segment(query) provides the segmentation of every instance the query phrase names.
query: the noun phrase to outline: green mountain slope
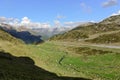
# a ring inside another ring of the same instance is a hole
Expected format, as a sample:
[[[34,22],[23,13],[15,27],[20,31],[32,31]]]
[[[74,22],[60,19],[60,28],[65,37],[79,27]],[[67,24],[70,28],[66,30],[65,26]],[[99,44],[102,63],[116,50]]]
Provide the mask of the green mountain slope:
[[[5,40],[0,39],[0,80],[86,80],[95,79],[104,80],[108,79],[115,80],[119,78],[119,70],[120,68],[116,66],[119,66],[119,53],[120,51],[118,49],[118,53],[109,51],[110,50],[101,50],[100,48],[96,49],[95,49],[92,47],[87,46],[85,47],[75,47],[71,47],[71,42],[67,45],[65,47],[63,43],[59,43],[62,45],[61,46],[57,43],[51,42],[46,42],[42,44],[38,45],[29,45],[21,44],[21,43],[16,45],[13,40],[12,42],[11,42],[5,39]],[[79,43],[75,44],[73,45],[79,45],[77,44]],[[111,64],[111,61],[115,61],[113,62]]]
[[[18,44],[19,43],[23,44],[23,41],[22,41],[18,39],[17,39],[6,32],[1,29],[0,30],[0,40],[2,41],[6,41]]]
[[[104,34],[99,36],[93,39],[87,40],[86,41],[86,42],[97,43],[120,43],[120,32],[114,32],[116,33]]]
[[[52,68],[53,70],[53,68],[57,70],[57,69],[61,69],[55,66],[50,68],[51,64],[52,65],[54,64],[53,62],[49,62],[49,61],[53,60],[54,61],[56,60],[54,58],[58,58],[57,56],[62,57],[57,54],[56,56],[55,54],[53,58],[49,58],[52,59],[48,61],[48,60],[48,58],[45,58],[51,56],[44,53],[53,53],[54,51],[51,52],[47,50],[46,46],[45,48],[45,52],[41,50],[39,49],[41,48],[36,48],[39,46],[35,45],[27,45],[25,44],[21,41],[15,38],[2,30],[0,30],[0,80],[89,80],[91,79],[81,78],[83,76],[73,77],[64,77],[58,76],[59,73],[49,70]],[[50,66],[46,65],[46,60],[50,65]],[[55,52],[62,53],[58,51],[57,51]],[[49,68],[44,67],[47,66],[49,67]],[[43,57],[45,55],[47,56]]]
[[[119,24],[120,20],[120,18],[119,20],[120,15],[116,15],[118,16],[113,16],[106,19],[98,23],[94,23],[87,25],[81,25],[77,27],[72,30],[65,33],[61,35],[57,35],[50,38],[50,40],[64,40],[68,39],[77,40],[87,38],[91,36],[91,35],[98,34],[105,32],[115,31],[120,30],[120,22]]]
[[[110,16],[110,17],[105,19],[101,22],[100,23],[104,24],[108,24],[113,23],[120,24],[120,15],[115,15],[117,16]]]
[[[63,34],[61,34],[54,36],[51,38],[49,39],[52,40],[75,40],[88,38],[88,35],[84,33],[80,32],[82,31],[77,30],[73,30],[68,32],[67,32]]]

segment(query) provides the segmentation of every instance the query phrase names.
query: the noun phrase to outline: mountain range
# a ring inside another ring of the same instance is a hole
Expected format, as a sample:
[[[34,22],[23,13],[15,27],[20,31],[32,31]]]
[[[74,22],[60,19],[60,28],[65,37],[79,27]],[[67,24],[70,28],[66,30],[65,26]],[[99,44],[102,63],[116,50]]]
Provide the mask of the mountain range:
[[[42,40],[48,40],[50,37],[50,40],[74,40],[78,41],[82,39],[86,39],[86,41],[89,41],[91,37],[91,36],[102,33],[114,31],[120,30],[120,15],[115,15],[117,16],[111,16],[98,23],[87,22],[78,26],[74,28],[70,27],[71,28],[67,27],[61,27],[45,28],[35,28],[29,29],[24,26],[15,27],[8,24],[1,23],[1,25],[0,23],[1,29],[2,29],[10,34],[15,37],[21,39],[26,43],[28,44],[31,43],[39,43],[44,41]]]

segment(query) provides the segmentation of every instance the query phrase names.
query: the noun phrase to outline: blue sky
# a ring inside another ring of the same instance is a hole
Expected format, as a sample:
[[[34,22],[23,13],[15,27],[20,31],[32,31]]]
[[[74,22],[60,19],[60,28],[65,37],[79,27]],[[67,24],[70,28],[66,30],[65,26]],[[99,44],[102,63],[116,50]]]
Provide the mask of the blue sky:
[[[57,20],[61,22],[61,23],[73,21],[71,22],[76,22],[93,21],[99,21],[103,19],[108,17],[114,13],[117,13],[120,9],[120,0],[0,0],[0,17],[15,18],[20,19],[26,16],[27,17],[33,22],[40,22],[42,23],[46,22],[52,24],[53,24],[55,20]]]

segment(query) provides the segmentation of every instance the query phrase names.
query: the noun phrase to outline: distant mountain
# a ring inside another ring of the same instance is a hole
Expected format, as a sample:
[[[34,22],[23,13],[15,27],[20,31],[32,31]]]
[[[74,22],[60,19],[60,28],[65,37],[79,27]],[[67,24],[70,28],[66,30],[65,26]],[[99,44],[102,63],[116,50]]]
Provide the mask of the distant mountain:
[[[58,35],[51,37],[50,41],[51,40],[78,40],[88,38],[92,35],[106,32],[115,31],[120,30],[120,15],[115,15],[117,16],[112,16],[98,23],[91,23],[83,25],[81,25],[63,34]]]
[[[32,31],[36,32],[36,35],[41,35],[43,40],[47,40],[51,37],[55,35],[64,33],[72,29],[73,28],[65,27],[55,27],[51,28],[33,28]]]
[[[16,30],[16,32],[29,32],[31,35],[36,36],[42,36],[40,38],[43,40],[47,40],[51,37],[57,34],[61,34],[72,29],[74,27],[55,27],[41,28],[35,28],[37,27],[33,28],[35,27],[29,29],[28,27],[18,25],[16,26],[8,24],[5,24],[1,23],[2,28],[8,32],[11,33],[9,32],[14,32],[11,30]]]
[[[73,29],[62,34],[59,34],[54,36],[49,39],[52,40],[73,40],[84,39],[89,37],[88,34],[87,34],[82,31],[81,32],[81,28],[83,28],[87,26],[93,25],[95,23],[88,22],[90,23],[86,23],[79,26]]]
[[[38,36],[34,35],[27,31],[17,31],[16,29],[11,26],[7,24],[2,24],[1,27],[2,29],[11,35],[17,38],[22,40],[27,44],[34,43],[38,43],[43,42],[43,39],[42,41],[41,36]]]

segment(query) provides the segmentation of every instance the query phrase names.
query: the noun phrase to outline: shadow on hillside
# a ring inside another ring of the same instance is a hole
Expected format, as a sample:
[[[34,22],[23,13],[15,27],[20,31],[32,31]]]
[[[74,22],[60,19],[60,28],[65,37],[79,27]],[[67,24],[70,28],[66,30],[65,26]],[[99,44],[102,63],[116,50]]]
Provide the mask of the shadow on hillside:
[[[31,58],[27,57],[16,57],[12,55],[9,53],[3,52],[5,51],[0,51],[0,80],[91,80],[89,79],[81,78],[65,77],[59,77],[55,74],[47,71],[41,68],[36,66],[35,63]]]
[[[24,41],[26,44],[37,44],[43,42],[45,42],[40,38],[43,36],[38,35],[34,35],[32,34],[28,31],[17,31],[14,29],[13,28],[9,29],[8,29],[4,27],[3,30],[4,30],[13,36]],[[24,36],[23,37],[23,35],[24,35]]]

